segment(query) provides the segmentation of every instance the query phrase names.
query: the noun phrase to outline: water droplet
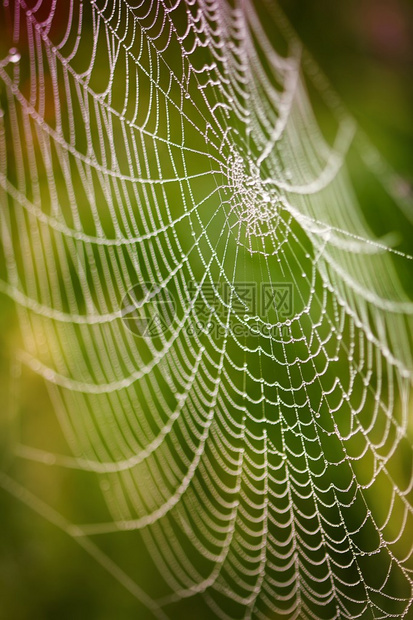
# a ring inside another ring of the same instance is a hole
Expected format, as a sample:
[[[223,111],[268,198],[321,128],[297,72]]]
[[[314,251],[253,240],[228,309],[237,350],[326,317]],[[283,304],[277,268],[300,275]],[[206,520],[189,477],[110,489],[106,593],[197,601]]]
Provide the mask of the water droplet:
[[[105,480],[102,480],[100,484],[102,491],[109,491],[110,487],[110,485],[109,481]]]
[[[45,454],[43,459],[45,464],[50,465],[54,465],[56,462],[56,458],[54,454]]]
[[[21,55],[16,48],[11,48],[9,51],[9,62],[14,63],[14,64],[20,61],[21,57]]]
[[[189,92],[185,93],[185,98],[188,99],[190,98],[190,94],[188,93]]]

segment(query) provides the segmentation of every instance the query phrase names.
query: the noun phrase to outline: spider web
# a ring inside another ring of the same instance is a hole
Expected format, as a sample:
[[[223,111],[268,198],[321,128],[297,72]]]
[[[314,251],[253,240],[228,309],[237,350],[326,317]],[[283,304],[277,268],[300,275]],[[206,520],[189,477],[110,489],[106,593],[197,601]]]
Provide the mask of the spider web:
[[[0,67],[1,87],[0,152],[2,291],[15,301],[23,346],[16,359],[28,375],[42,378],[67,445],[66,453],[15,437],[11,447],[15,460],[89,474],[105,500],[108,517],[73,524],[6,472],[0,478],[3,487],[68,533],[140,600],[152,617],[185,617],[184,601],[216,618],[406,618],[412,599],[412,460],[408,429],[412,367],[412,305],[395,269],[410,259],[394,248],[394,237],[377,238],[364,214],[364,205],[385,193],[395,214],[408,213],[411,206],[398,189],[397,180],[343,108],[273,2],[180,1],[72,0],[5,1],[2,21],[9,26]],[[99,541],[127,535],[143,544],[156,577],[146,589],[103,550]],[[124,300],[139,285],[144,292],[139,305],[151,315],[158,292],[173,300],[174,313],[163,329],[143,338],[127,324]],[[276,305],[264,311],[248,308],[239,283],[252,283],[275,294],[283,282],[294,295],[288,317]]]

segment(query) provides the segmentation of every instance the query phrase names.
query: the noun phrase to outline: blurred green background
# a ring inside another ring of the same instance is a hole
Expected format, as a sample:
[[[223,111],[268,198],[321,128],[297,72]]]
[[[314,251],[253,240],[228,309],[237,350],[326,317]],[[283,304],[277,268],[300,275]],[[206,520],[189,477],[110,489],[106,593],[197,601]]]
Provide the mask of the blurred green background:
[[[310,51],[349,110],[353,114],[372,141],[404,179],[406,195],[413,195],[413,8],[407,0],[349,0],[345,2],[334,2],[330,0],[281,0],[281,5],[304,43]],[[15,498],[0,489],[0,618],[6,620],[123,620],[142,617],[136,606],[136,600],[91,557],[67,536]],[[17,331],[12,303],[6,296],[0,296],[0,380],[2,411],[0,418],[0,429],[6,445],[15,394],[11,388],[14,384],[11,351]],[[74,473],[28,465],[26,476],[47,487],[70,519],[71,508],[67,498],[62,496],[62,488],[77,488]],[[384,233],[389,229],[397,229],[401,236],[401,249],[413,254],[413,230],[400,215],[389,213],[387,221],[376,222],[378,233]],[[20,396],[20,408],[29,411],[32,403],[46,402],[46,398],[37,384]],[[91,505],[99,500],[94,495],[85,475],[81,482],[84,495],[80,500]],[[130,548],[128,538],[109,551],[115,559],[117,554],[127,554]],[[28,434],[31,425],[42,426],[38,416],[28,423]],[[4,451],[2,459],[7,467],[9,456]],[[131,570],[136,570],[136,558],[131,559]],[[186,618],[192,618],[189,600]],[[57,436],[58,430],[50,430],[51,436]],[[405,284],[409,284],[406,272]]]
[[[326,0],[281,0],[280,3],[297,32],[347,106],[374,143],[399,172],[412,182],[413,103],[413,5],[407,0],[349,0],[345,2],[330,2]]]

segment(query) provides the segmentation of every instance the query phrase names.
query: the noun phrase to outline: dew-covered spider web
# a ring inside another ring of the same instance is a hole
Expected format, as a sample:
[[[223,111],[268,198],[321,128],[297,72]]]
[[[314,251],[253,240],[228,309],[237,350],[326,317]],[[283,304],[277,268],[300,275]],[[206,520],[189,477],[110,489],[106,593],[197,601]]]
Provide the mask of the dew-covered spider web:
[[[412,303],[399,278],[411,265],[388,224],[378,233],[368,216],[383,199],[396,220],[413,211],[396,178],[345,111],[274,2],[267,0],[129,0],[6,0],[1,9],[0,101],[1,292],[14,301],[21,345],[12,362],[13,388],[20,400],[29,392],[34,418],[25,423],[29,405],[16,406],[0,485],[68,533],[136,597],[136,618],[407,618],[412,598],[412,455],[408,429],[412,372]],[[40,478],[18,476],[19,467],[64,471],[77,496],[85,484],[90,494],[78,516],[71,504],[57,510]]]

